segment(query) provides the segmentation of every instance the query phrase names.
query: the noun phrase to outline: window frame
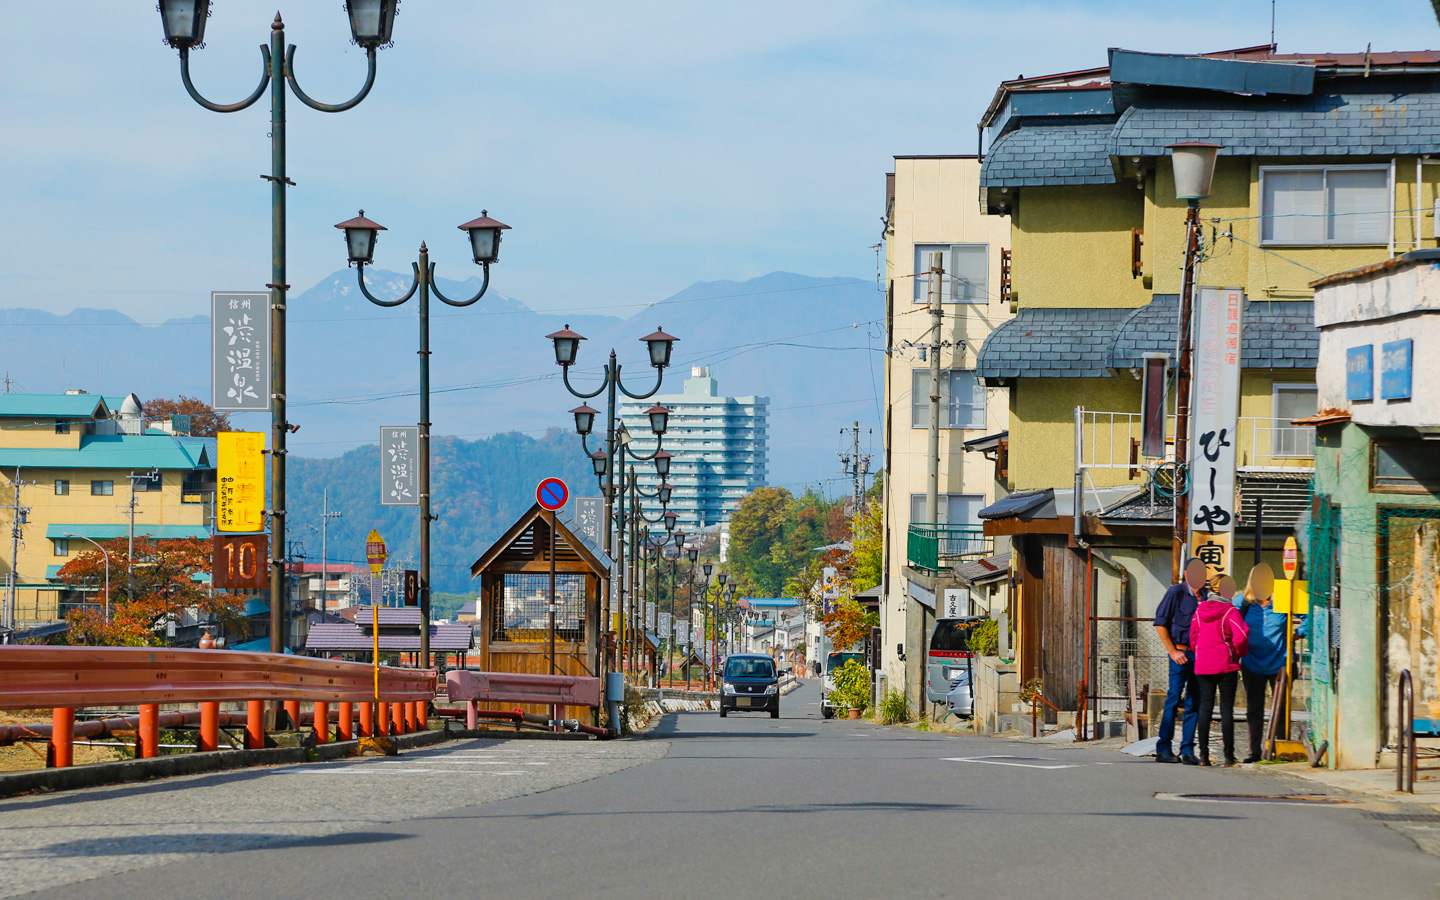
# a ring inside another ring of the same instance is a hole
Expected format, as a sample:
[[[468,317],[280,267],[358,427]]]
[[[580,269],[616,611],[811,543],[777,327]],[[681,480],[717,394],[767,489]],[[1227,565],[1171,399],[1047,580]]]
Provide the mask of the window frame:
[[[973,369],[952,367],[942,369],[942,413],[941,430],[974,431],[985,430],[988,418],[988,406],[989,396],[985,386]],[[978,393],[979,403],[966,404],[967,408],[978,410],[978,416],[973,418],[966,424],[950,424],[955,406],[954,378],[956,373],[967,374],[974,379],[974,390]],[[924,397],[924,403],[928,404],[928,393],[922,394],[915,389],[917,374],[922,374],[928,382],[929,368],[912,368],[911,391],[911,430],[928,429],[928,411],[925,412],[925,421],[917,423],[917,410],[924,408],[917,406],[917,397]]]
[[[70,542],[69,538],[52,538],[52,555],[56,557],[68,557],[70,554],[69,544]]]
[[[1372,440],[1370,444],[1368,481],[1370,493],[1389,494],[1432,494],[1440,490],[1440,478],[1433,480],[1416,479],[1408,483],[1381,483],[1378,479],[1377,463],[1380,450],[1389,446],[1419,444],[1419,441],[1388,439],[1390,440]]]
[[[91,496],[114,496],[114,480],[99,480],[91,479]],[[97,491],[97,487],[102,488]]]
[[[54,496],[68,496],[70,492],[70,483],[69,479],[54,479]]]
[[[71,423],[68,421],[61,421],[57,420],[54,426],[55,434],[60,435],[68,435],[71,431]]]
[[[945,521],[934,523],[926,523],[914,518],[914,506],[917,501],[923,504],[925,492],[912,492],[909,496],[910,509],[906,511],[911,517],[908,525],[922,524],[978,527],[983,524],[978,519],[974,522],[965,522],[957,523],[948,521],[949,499],[953,497],[959,497],[978,498],[977,512],[986,506],[984,493],[959,492],[941,493],[937,495],[937,511]]]
[[[1272,382],[1272,387],[1270,456],[1279,459],[1313,459],[1315,446],[1315,428],[1290,425],[1287,420],[1283,422],[1279,412],[1279,399],[1281,394],[1287,391],[1307,391],[1316,395],[1318,411],[1318,385],[1314,383],[1300,382],[1278,382]],[[1289,452],[1282,444],[1282,429],[1305,434],[1309,436],[1309,453],[1302,453]]]
[[[990,299],[989,288],[990,260],[988,242],[919,242],[912,244],[912,264],[916,269],[920,269],[917,254],[923,251],[929,254],[940,250],[944,254],[946,274],[944,278],[948,280],[950,287],[942,297],[942,304],[967,305],[987,305]],[[979,296],[974,299],[962,300],[955,298],[954,285],[954,252],[955,248],[982,248],[984,252],[984,282],[978,286]],[[912,304],[928,304],[927,296],[928,284],[925,291],[920,290],[922,274],[928,279],[928,271],[924,272],[916,271],[913,275]]]
[[[1357,247],[1389,246],[1393,243],[1395,208],[1395,171],[1391,163],[1369,163],[1363,164],[1315,165],[1281,165],[1259,166],[1259,175],[1257,204],[1260,209],[1259,232],[1258,237],[1260,246],[1319,247],[1352,246]],[[1269,173],[1295,172],[1318,171],[1322,174],[1322,218],[1328,221],[1332,215],[1327,207],[1329,201],[1328,196],[1326,174],[1331,171],[1382,171],[1386,173],[1386,209],[1379,213],[1387,216],[1386,238],[1376,241],[1357,242],[1346,240],[1334,240],[1323,237],[1317,240],[1296,241],[1265,238],[1265,223],[1270,214],[1265,206],[1265,181]]]

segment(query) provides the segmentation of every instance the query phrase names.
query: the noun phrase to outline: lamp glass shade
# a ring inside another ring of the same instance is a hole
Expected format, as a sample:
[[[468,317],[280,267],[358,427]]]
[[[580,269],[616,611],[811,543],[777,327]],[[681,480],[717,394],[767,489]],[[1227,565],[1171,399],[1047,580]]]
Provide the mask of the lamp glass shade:
[[[373,260],[374,249],[377,236],[376,230],[368,228],[346,228],[345,234],[348,256],[351,263],[370,264]]]
[[[368,49],[390,43],[396,9],[396,0],[346,0],[346,4],[353,40],[359,45]]]
[[[591,456],[594,472],[597,477],[604,477],[608,470],[608,455],[598,452]]]
[[[209,0],[160,0],[159,6],[166,43],[177,49],[185,49],[201,44],[203,40],[205,25],[209,14]]]
[[[658,498],[661,504],[668,504],[672,494],[672,486],[667,482],[662,482],[658,489]]]
[[[698,557],[698,548],[692,546],[687,549],[686,553],[687,557],[692,563],[696,561]]]
[[[702,570],[703,574],[707,579],[711,576],[713,569],[713,564],[708,562],[702,565]]]
[[[728,573],[724,572],[720,572],[717,577],[718,578],[718,582],[723,588],[727,585],[729,578]]]
[[[640,340],[646,342],[649,353],[651,364],[657,368],[666,368],[670,363],[673,343],[678,339],[664,332],[662,328]]]
[[[1199,200],[1209,196],[1215,168],[1216,159],[1220,146],[1212,143],[1198,142],[1187,142],[1168,146],[1171,152],[1177,200]]]
[[[563,329],[547,336],[553,343],[557,364],[565,367],[575,363],[578,353],[579,342],[586,339],[582,336],[570,330],[568,324]]]
[[[653,406],[647,411],[650,421],[652,432],[657,435],[663,435],[667,429],[669,409],[661,405],[657,405]]]
[[[500,230],[496,228],[473,228],[468,230],[471,242],[474,261],[478,264],[486,264],[498,261],[498,248],[500,241]]]
[[[670,471],[672,455],[667,451],[658,451],[654,457],[654,462],[657,475],[663,479],[669,475]]]
[[[667,532],[673,531],[678,518],[678,514],[672,511],[667,511],[662,515]]]
[[[586,404],[571,411],[574,418],[577,435],[585,436],[589,435],[593,428],[594,418],[598,411],[592,408]]]

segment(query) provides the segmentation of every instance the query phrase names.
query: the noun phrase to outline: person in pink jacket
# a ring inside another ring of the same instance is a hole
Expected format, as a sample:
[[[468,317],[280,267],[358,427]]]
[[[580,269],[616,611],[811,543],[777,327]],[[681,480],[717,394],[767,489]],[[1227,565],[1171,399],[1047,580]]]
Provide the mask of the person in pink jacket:
[[[1191,626],[1191,641],[1195,656],[1195,671],[1199,686],[1199,725],[1197,736],[1201,765],[1210,766],[1209,737],[1217,690],[1220,696],[1221,725],[1225,767],[1237,765],[1234,750],[1234,705],[1241,659],[1248,651],[1248,631],[1244,619],[1231,602],[1237,588],[1234,579],[1225,575],[1219,582],[1218,595],[1212,595],[1198,605]]]

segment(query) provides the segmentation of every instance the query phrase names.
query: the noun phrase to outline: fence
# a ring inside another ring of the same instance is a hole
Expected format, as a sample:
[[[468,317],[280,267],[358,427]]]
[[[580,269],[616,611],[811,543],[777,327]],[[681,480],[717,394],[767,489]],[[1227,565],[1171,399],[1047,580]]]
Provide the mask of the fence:
[[[1119,469],[1136,471],[1151,468],[1173,455],[1175,416],[1167,416],[1163,457],[1146,457],[1142,455],[1142,416],[1138,413],[1096,411],[1079,407],[1077,411],[1077,446],[1080,451],[1079,464],[1088,469]],[[1237,464],[1244,467],[1309,469],[1313,467],[1315,428],[1291,425],[1290,420],[1267,417],[1242,417],[1238,419]]]
[[[935,574],[962,559],[987,556],[993,552],[993,538],[984,536],[982,526],[953,525],[921,523],[909,525],[907,537],[907,565],[914,569]]]
[[[1150,618],[1124,617],[1093,617],[1092,623],[1094,638],[1094,687],[1090,695],[1097,714],[1123,714],[1128,708],[1131,662],[1134,668],[1134,691],[1143,713],[1145,704],[1144,687],[1163,690],[1169,683],[1169,659]]]

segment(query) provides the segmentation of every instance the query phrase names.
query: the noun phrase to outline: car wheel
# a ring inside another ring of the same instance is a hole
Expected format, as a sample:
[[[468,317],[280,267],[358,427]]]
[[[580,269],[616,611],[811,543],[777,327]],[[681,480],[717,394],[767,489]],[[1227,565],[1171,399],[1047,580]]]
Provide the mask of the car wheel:
[[[727,717],[727,712],[725,708],[721,707],[719,711],[719,714],[721,718]]]
[[[770,711],[770,716],[773,720],[779,718],[780,713],[778,707]]]
[[[822,705],[821,712],[823,719],[831,719],[834,713],[833,709],[827,706]]]

